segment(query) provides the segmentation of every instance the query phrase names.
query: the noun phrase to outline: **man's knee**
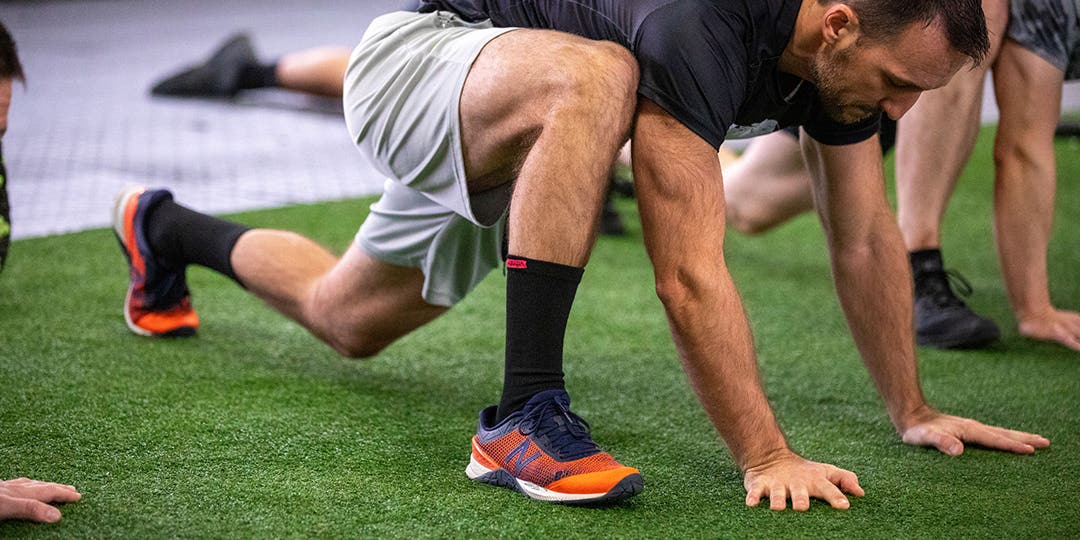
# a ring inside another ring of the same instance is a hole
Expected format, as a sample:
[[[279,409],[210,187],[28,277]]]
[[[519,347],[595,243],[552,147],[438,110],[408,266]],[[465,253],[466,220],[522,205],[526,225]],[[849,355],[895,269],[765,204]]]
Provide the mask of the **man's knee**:
[[[628,129],[636,106],[636,96],[638,81],[638,67],[635,59],[627,49],[612,42],[580,40],[564,45],[558,53],[557,69],[551,71],[548,78],[551,88],[548,120],[558,120],[561,112],[572,111],[579,120],[609,123]]]
[[[747,208],[743,208],[738,205],[734,205],[729,203],[726,209],[726,225],[730,228],[746,236],[756,236],[767,231],[771,228],[772,224],[761,216],[755,214]]]
[[[380,341],[357,331],[357,333],[348,333],[338,336],[334,336],[326,341],[337,353],[346,358],[353,359],[368,359],[374,357],[389,345],[390,341]]]

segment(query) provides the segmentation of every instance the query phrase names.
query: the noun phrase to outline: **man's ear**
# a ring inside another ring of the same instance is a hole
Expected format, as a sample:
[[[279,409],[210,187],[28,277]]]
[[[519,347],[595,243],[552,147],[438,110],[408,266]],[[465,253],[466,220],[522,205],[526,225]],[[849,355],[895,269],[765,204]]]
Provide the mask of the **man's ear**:
[[[853,43],[859,37],[860,27],[858,17],[851,7],[842,3],[834,3],[827,8],[822,19],[822,39],[824,44],[831,46],[846,46]]]

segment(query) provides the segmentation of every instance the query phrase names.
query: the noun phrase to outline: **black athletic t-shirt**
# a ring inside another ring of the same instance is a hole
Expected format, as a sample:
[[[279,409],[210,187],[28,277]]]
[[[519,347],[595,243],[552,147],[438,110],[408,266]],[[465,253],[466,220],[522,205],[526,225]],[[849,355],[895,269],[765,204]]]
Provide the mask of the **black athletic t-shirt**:
[[[777,63],[793,32],[800,0],[422,0],[420,12],[451,11],[470,21],[490,19],[495,26],[551,29],[621,44],[637,58],[640,68],[639,94],[651,100],[716,148],[727,138],[744,138],[769,133],[788,126],[801,125],[815,140],[832,145],[850,144],[867,139],[878,131],[879,115],[852,125],[839,124],[828,118],[819,102],[817,90],[811,83],[780,72]]]

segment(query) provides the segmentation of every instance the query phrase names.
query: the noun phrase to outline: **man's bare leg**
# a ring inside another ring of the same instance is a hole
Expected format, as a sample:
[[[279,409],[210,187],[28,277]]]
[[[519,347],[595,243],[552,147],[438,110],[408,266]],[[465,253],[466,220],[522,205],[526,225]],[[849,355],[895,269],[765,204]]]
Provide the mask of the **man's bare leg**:
[[[544,390],[563,389],[562,356],[565,326],[582,271],[596,237],[596,225],[616,155],[627,138],[636,101],[637,67],[629,52],[613,43],[593,41],[556,32],[520,30],[503,35],[488,44],[471,70],[463,92],[461,109],[466,166],[472,191],[480,192],[514,178],[515,184],[508,225],[510,259],[507,265],[507,354],[503,396],[498,409],[498,420],[521,408],[530,397]]]
[[[448,308],[427,303],[420,297],[425,277],[419,269],[392,265],[373,258],[354,243],[340,260],[313,241],[297,234],[285,231],[258,229],[246,232],[237,242],[232,253],[232,263],[238,278],[249,290],[276,310],[300,324],[343,356],[357,358],[373,356],[397,339],[446,312]]]
[[[810,187],[810,177],[803,160],[798,139],[788,133],[778,132],[755,139],[740,157],[724,170],[724,184],[727,224],[743,234],[754,235],[764,232],[800,214],[814,209]]]
[[[281,88],[323,96],[341,98],[343,90],[343,81],[351,52],[348,48],[327,46],[290,53],[281,57],[276,63],[276,78]]]
[[[493,39],[475,61],[463,91],[461,110],[464,152],[470,191],[482,192],[517,179],[511,222],[511,249],[522,257],[583,267],[595,236],[595,223],[607,182],[607,173],[629,129],[636,86],[636,65],[627,51],[613,44],[596,42],[557,32],[520,30]],[[429,305],[420,298],[424,278],[419,270],[391,265],[373,259],[355,246],[340,260],[310,240],[286,231],[257,230],[242,232],[233,224],[195,213],[167,201],[177,223],[193,222],[200,227],[157,227],[178,234],[149,234],[160,241],[173,264],[187,265],[186,254],[198,250],[208,239],[191,237],[189,230],[217,231],[234,239],[217,247],[203,264],[235,278],[250,291],[346,356],[370,356],[401,336],[445,312],[445,308]],[[196,249],[171,248],[170,244],[185,244]],[[164,213],[158,208],[150,218]]]
[[[1037,339],[1056,341],[1075,350],[1080,350],[1080,314],[1056,308],[1051,302],[1048,285],[1047,248],[1050,238],[1056,186],[1056,176],[1053,137],[1059,114],[1064,73],[1014,41],[1007,41],[1003,46],[994,69],[994,81],[1001,117],[995,142],[995,228],[998,252],[1008,294],[1022,335]]]
[[[625,49],[609,42],[598,42],[554,32],[518,30],[499,37],[488,45],[472,68],[464,89],[461,106],[466,166],[472,192],[477,192],[516,178],[509,222],[511,254],[574,266],[584,266],[595,239],[596,222],[617,152],[628,136],[636,89],[636,63]],[[531,62],[510,66],[502,58],[533,58]],[[529,91],[506,92],[508,86],[526,87]]]
[[[586,429],[571,411],[563,379],[563,341],[568,316],[596,235],[596,224],[617,151],[627,139],[636,103],[637,65],[627,50],[616,45],[553,32],[517,30],[491,41],[473,66],[463,92],[461,110],[466,165],[472,190],[479,193],[512,177],[515,182],[509,217],[509,255],[506,265],[506,349],[504,383],[499,405],[482,411],[467,474],[472,479],[502,486],[541,483],[556,498],[573,496],[562,492],[566,480],[588,493],[591,501],[617,500],[634,495],[643,489],[638,470],[623,466],[593,444]],[[574,450],[579,458],[591,460],[581,472],[551,483],[515,458],[514,448],[530,448],[530,459]],[[532,437],[529,426],[549,435],[541,443]]]

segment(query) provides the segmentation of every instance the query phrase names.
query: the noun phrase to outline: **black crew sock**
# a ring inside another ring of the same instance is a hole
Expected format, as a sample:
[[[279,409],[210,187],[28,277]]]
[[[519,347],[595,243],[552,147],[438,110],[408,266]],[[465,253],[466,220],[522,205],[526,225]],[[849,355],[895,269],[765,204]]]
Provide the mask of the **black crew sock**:
[[[255,63],[246,65],[242,68],[237,82],[239,89],[275,88],[280,86],[276,73],[278,63],[274,62],[267,64],[259,64]]]
[[[150,209],[144,221],[146,237],[156,260],[167,266],[179,270],[190,264],[197,264],[214,270],[241,284],[231,265],[231,253],[239,237],[250,228],[193,211],[170,200],[165,200]]]
[[[564,336],[569,314],[584,269],[510,255],[507,259],[506,326],[506,352],[503,394],[498,407],[496,421],[500,421],[523,406],[533,395],[544,390],[564,388],[562,361]]]

